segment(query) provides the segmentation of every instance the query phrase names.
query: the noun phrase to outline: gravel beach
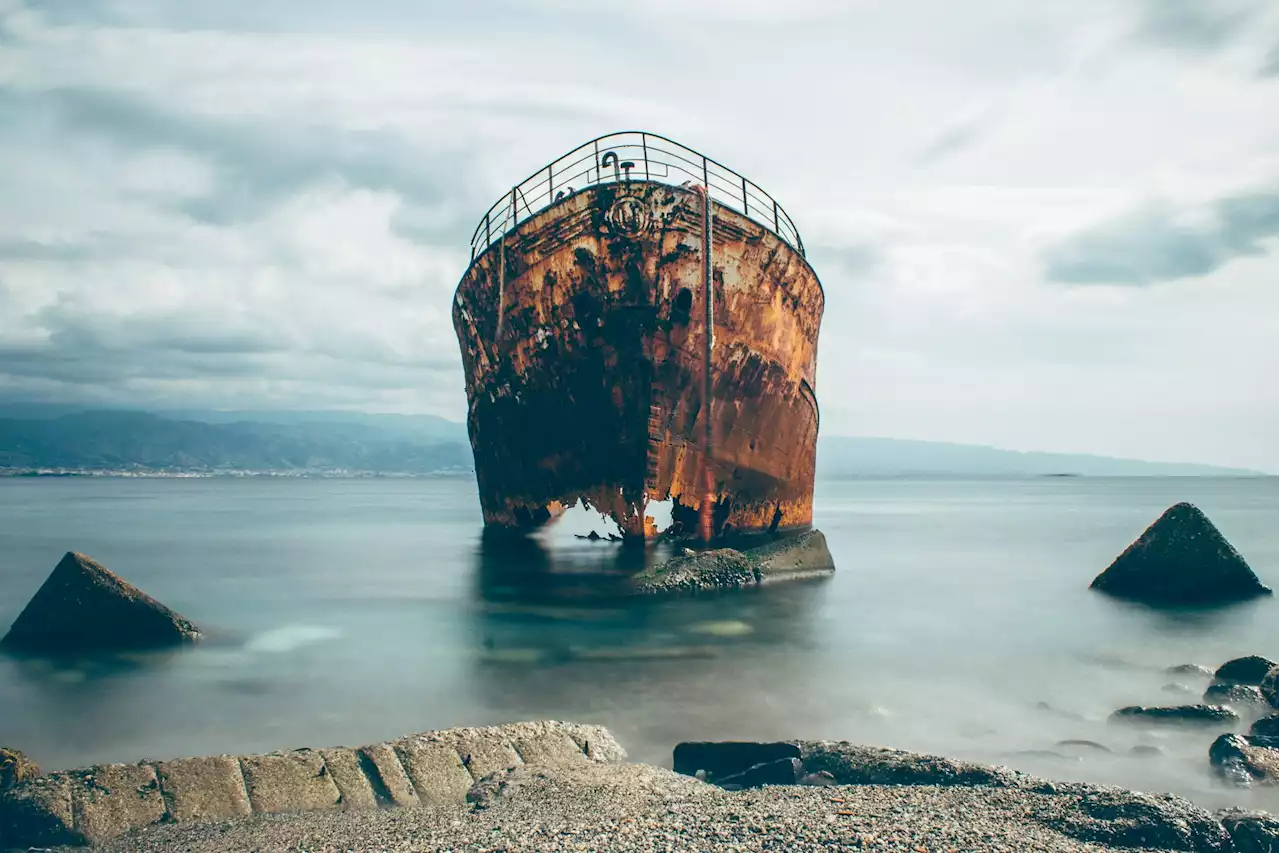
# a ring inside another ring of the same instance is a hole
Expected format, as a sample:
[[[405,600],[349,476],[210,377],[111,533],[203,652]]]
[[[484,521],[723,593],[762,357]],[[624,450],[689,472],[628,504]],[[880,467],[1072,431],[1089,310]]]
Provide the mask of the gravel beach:
[[[1208,814],[1174,798],[1154,797],[1092,786],[1044,784],[1012,788],[983,786],[893,786],[771,787],[731,792],[664,769],[634,763],[554,768],[526,765],[477,784],[467,806],[269,815],[232,822],[155,826],[96,848],[105,853],[232,853],[372,851],[507,851],[751,851],[864,850],[899,853],[1074,853],[1078,851],[1235,850]]]

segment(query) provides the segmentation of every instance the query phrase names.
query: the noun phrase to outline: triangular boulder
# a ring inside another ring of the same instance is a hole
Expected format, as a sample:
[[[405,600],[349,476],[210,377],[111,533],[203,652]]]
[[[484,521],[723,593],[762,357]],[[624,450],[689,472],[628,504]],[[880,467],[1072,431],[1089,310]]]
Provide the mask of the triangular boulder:
[[[1243,558],[1199,509],[1190,503],[1179,503],[1169,508],[1103,572],[1092,583],[1090,587],[1118,597],[1160,605],[1207,605],[1238,601],[1270,593],[1269,589],[1262,584]]]
[[[2,642],[7,646],[29,651],[50,652],[89,652],[162,646],[192,641],[199,637],[199,631],[192,623],[128,583],[84,554],[67,552],[15,621]]]

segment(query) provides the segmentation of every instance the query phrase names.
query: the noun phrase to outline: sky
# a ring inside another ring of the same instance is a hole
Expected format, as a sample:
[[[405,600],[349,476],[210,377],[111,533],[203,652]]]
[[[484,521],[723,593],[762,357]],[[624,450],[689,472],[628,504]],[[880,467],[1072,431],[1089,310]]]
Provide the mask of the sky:
[[[893,437],[1239,466],[1275,472],[1278,465],[1277,10],[1270,0],[903,0],[893,3],[748,0],[528,0],[459,2],[276,0],[0,0],[0,399],[146,407],[350,409],[466,417],[463,373],[449,308],[476,222],[507,187],[581,143],[611,130],[644,129],[673,138],[745,174],[781,201],[797,224],[826,293],[817,385],[824,433]]]

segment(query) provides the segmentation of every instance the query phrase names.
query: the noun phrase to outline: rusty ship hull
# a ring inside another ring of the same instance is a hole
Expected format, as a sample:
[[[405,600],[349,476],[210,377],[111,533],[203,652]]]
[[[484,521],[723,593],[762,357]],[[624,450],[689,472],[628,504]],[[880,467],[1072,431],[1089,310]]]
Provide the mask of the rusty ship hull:
[[[453,318],[466,374],[468,425],[485,525],[514,528],[537,528],[579,501],[614,519],[627,536],[650,538],[660,533],[650,513],[654,503],[669,500],[673,531],[693,532],[703,502],[711,500],[715,533],[805,529],[810,524],[819,415],[816,393],[817,342],[824,301],[819,279],[799,251],[768,227],[719,203],[713,203],[711,397],[709,408],[703,401],[707,367],[701,195],[686,188],[652,180],[618,180],[571,192],[515,225],[477,254],[455,292]],[[711,453],[706,453],[705,420],[712,425]]]

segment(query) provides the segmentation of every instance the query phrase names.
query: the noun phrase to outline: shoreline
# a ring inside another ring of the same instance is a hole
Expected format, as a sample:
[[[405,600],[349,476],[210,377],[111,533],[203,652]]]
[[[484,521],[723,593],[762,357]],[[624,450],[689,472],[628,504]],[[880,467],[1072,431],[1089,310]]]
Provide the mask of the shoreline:
[[[1228,810],[1212,813],[1178,797],[1086,783],[1052,781],[1001,767],[844,742],[796,740],[770,744],[680,744],[673,757],[683,772],[628,761],[624,750],[603,727],[545,720],[420,733],[382,744],[94,767],[37,776],[0,797],[0,832],[15,849],[97,850],[103,853],[264,853],[268,851],[505,851],[798,850],[959,851],[1071,853],[1128,850],[1258,853],[1274,848],[1250,846],[1252,836],[1276,838],[1275,815]],[[754,766],[745,774],[728,769],[766,752],[792,756]],[[715,766],[720,778],[693,771],[694,766]],[[795,775],[778,776],[780,763]]]

